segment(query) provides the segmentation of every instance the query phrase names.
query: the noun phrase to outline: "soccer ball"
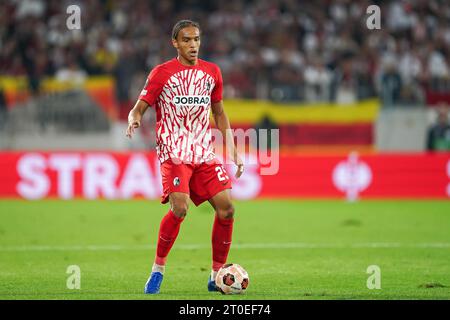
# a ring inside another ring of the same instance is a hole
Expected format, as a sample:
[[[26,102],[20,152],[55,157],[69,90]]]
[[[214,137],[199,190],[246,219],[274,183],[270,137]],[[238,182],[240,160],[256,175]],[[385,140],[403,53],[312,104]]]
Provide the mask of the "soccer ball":
[[[249,283],[249,277],[247,272],[240,265],[236,264],[225,264],[218,272],[215,280],[218,290],[223,294],[240,294],[246,291],[248,287]]]

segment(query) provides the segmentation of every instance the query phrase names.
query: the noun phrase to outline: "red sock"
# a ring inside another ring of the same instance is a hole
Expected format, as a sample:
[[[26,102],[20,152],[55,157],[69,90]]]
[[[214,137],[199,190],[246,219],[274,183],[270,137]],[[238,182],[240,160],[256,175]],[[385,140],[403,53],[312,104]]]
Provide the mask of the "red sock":
[[[212,269],[217,272],[226,262],[229,251],[231,245],[232,237],[233,225],[234,219],[220,219],[216,213],[212,233],[212,256],[213,260]]]
[[[181,223],[184,219],[177,216],[170,210],[163,218],[160,225],[158,240],[157,245],[157,252],[155,260],[155,263],[159,265],[165,265],[167,257],[178,235]]]

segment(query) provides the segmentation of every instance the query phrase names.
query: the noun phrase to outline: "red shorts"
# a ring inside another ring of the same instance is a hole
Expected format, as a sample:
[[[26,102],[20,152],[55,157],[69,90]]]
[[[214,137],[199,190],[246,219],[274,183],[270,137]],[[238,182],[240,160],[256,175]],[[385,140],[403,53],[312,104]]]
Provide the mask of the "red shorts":
[[[221,191],[227,189],[231,189],[231,180],[228,175],[222,164],[215,162],[196,164],[175,164],[169,159],[161,164],[161,172],[163,189],[163,193],[161,203],[167,203],[169,200],[169,194],[173,192],[181,192],[189,194],[192,201],[197,206],[208,200]]]

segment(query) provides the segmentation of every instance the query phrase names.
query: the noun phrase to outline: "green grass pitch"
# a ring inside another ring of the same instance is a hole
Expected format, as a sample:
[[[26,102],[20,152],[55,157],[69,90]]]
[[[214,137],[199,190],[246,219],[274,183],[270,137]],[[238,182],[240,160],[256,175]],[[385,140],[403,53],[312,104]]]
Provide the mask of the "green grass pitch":
[[[197,208],[191,205],[188,215],[182,225],[179,236],[169,256],[160,295],[143,295],[143,289],[153,261],[159,223],[168,208],[155,201],[136,200],[124,201],[70,201],[50,200],[40,201],[0,200],[0,299],[224,299],[229,300],[296,299],[450,299],[450,201],[364,201],[353,203],[335,200],[275,200],[235,201],[236,212],[233,242],[228,260],[242,265],[250,275],[249,289],[244,295],[228,296],[207,292],[206,286],[211,264],[211,247],[210,243],[213,214],[208,203]],[[69,276],[66,272],[69,265],[79,265],[81,272],[81,289],[68,289],[66,283]],[[371,276],[366,269],[371,265],[379,266],[381,273],[381,289],[367,289],[367,280]]]

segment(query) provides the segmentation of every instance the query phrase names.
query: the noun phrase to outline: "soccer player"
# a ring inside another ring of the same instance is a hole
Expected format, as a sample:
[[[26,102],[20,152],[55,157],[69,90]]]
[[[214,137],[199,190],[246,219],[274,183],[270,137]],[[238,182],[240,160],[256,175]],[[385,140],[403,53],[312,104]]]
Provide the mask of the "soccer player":
[[[236,178],[240,177],[244,170],[243,163],[237,152],[227,116],[223,108],[222,93],[223,86],[221,72],[217,65],[198,58],[200,43],[200,27],[198,23],[188,20],[181,20],[174,25],[172,32],[172,43],[178,52],[178,56],[155,67],[150,73],[138,100],[129,114],[126,134],[130,139],[140,125],[143,114],[150,105],[156,109],[157,154],[161,164],[163,192],[161,203],[170,202],[170,209],[160,223],[156,255],[150,276],[143,292],[151,294],[159,293],[164,273],[167,257],[177,237],[179,230],[188,210],[189,197],[196,206],[206,201],[210,203],[215,211],[215,217],[212,229],[212,268],[207,287],[209,291],[217,291],[215,280],[217,272],[226,262],[232,239],[234,209],[230,197],[231,181],[225,169],[215,156],[213,149],[209,119],[211,109],[217,127],[221,132],[225,142],[225,150],[237,166]]]

